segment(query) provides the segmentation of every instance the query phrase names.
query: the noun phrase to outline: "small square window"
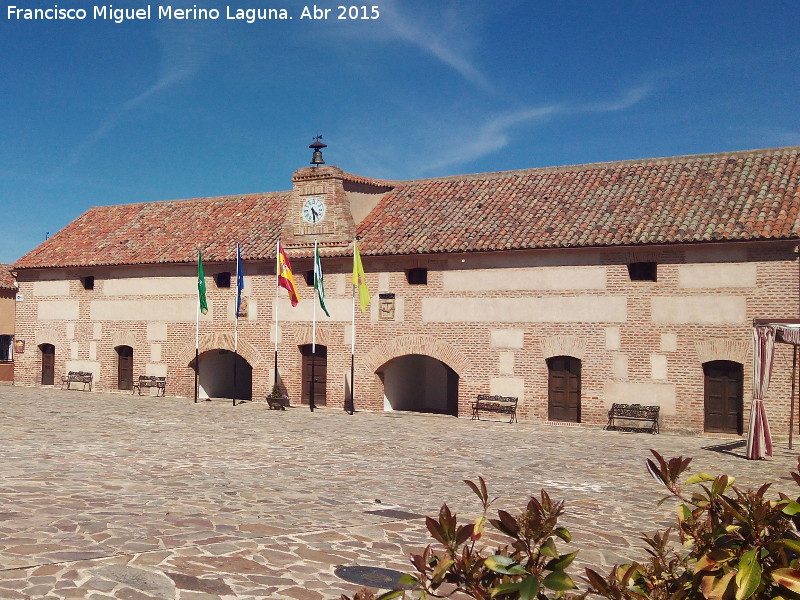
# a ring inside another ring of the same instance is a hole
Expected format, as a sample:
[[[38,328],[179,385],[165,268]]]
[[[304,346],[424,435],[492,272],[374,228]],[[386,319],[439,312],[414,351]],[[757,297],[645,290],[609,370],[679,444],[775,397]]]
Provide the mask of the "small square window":
[[[94,288],[95,279],[94,276],[87,276],[85,277],[81,277],[81,281],[82,285],[85,290],[93,290]]]
[[[312,287],[313,287],[314,283],[314,270],[304,271],[304,279],[307,286]]]
[[[406,270],[406,275],[408,283],[412,285],[427,285],[427,268],[414,268]]]
[[[629,276],[631,281],[657,281],[657,262],[636,262],[634,263],[629,263],[628,268]]]
[[[217,287],[220,288],[231,288],[231,272],[221,272],[214,275],[214,279]]]

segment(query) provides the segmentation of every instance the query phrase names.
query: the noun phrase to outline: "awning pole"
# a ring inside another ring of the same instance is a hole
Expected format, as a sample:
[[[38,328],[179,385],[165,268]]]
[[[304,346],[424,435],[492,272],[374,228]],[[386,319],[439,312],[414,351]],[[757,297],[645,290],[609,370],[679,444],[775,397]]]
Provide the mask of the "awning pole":
[[[792,435],[794,432],[794,394],[797,387],[797,346],[792,345],[792,399],[789,411],[789,450],[792,450]]]

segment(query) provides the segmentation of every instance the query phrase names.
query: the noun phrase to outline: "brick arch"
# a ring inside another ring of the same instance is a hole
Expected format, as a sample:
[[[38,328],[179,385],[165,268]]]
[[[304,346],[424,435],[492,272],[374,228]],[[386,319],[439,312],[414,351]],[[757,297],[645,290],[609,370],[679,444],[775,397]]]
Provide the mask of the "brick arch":
[[[300,326],[295,329],[294,336],[295,345],[311,345],[314,337],[311,326]],[[318,326],[316,332],[316,344],[324,346],[331,346],[330,337],[327,328]]]
[[[136,337],[134,332],[129,330],[115,330],[111,335],[112,343],[112,347],[116,348],[120,346],[128,346],[132,348],[136,346]]]
[[[583,361],[586,351],[587,340],[578,336],[564,335],[557,335],[541,339],[541,344],[542,352],[545,359],[557,356],[571,356]]]
[[[471,367],[471,363],[461,352],[448,343],[428,335],[405,335],[387,341],[380,344],[372,350],[363,358],[362,365],[365,370],[373,373],[390,360],[402,356],[413,354],[426,355],[441,361],[451,368],[462,377]]]
[[[233,352],[235,344],[234,335],[231,333],[212,333],[201,335],[199,339],[199,353],[214,350],[224,349]],[[238,354],[244,358],[251,366],[255,366],[262,361],[262,356],[251,344],[245,341],[239,340],[238,345]],[[195,358],[195,345],[190,343],[185,345],[179,355],[179,363],[184,364],[188,366]]]
[[[59,332],[52,328],[46,328],[37,330],[35,336],[35,341],[37,346],[46,343],[56,346],[58,345],[59,336]]]
[[[748,363],[748,353],[750,346],[749,342],[736,341],[724,338],[701,340],[695,343],[696,350],[701,364],[708,362],[719,360],[726,360],[743,364],[744,365]]]

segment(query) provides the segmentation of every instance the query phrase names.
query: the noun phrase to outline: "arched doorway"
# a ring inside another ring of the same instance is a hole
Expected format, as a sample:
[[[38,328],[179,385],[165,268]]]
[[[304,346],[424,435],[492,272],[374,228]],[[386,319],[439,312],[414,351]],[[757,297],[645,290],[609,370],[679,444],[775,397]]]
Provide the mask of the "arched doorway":
[[[252,367],[249,362],[239,355],[229,350],[223,349],[215,349],[203,352],[199,356],[199,382],[198,397],[203,399],[218,398],[245,400],[252,400]],[[190,367],[197,368],[193,360]]]
[[[54,344],[45,343],[38,345],[41,353],[41,385],[54,385],[55,363],[55,348]]]
[[[383,365],[377,372],[383,382],[384,390],[384,411],[407,411],[445,414],[458,416],[458,374],[444,362],[426,355],[410,354],[395,358]]]
[[[327,347],[319,344],[315,344],[315,350],[312,354],[312,345],[308,344],[300,346],[300,350],[302,359],[301,372],[301,380],[302,384],[301,395],[301,403],[307,405],[313,388],[314,406],[326,406],[327,374]]]
[[[704,378],[704,431],[711,433],[724,433],[741,435],[743,431],[743,365],[737,362],[721,360],[707,362],[703,364]]]
[[[548,420],[552,421],[571,422],[577,423],[581,422],[581,361],[577,358],[569,356],[556,356],[547,359],[548,375]]]
[[[115,348],[118,356],[117,362],[118,372],[118,390],[131,390],[133,386],[133,348],[126,345],[122,345]]]

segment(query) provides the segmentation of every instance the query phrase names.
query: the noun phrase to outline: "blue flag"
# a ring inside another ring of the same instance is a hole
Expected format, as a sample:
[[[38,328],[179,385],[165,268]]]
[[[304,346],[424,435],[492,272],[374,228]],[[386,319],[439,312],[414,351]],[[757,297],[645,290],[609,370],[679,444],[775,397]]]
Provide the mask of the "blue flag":
[[[236,282],[237,288],[236,313],[236,318],[238,319],[240,313],[242,297],[242,293],[244,286],[243,272],[240,245],[237,243],[236,254]]]

